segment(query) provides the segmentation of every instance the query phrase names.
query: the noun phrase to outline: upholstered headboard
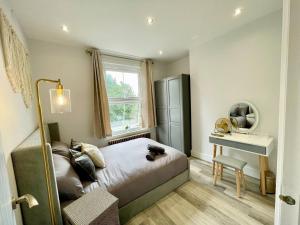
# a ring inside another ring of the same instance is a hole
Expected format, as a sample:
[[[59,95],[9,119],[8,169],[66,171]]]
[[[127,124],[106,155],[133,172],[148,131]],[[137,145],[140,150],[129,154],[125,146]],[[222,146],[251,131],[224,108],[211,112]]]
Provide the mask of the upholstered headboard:
[[[18,191],[19,196],[26,194],[31,194],[39,201],[39,206],[30,209],[25,205],[21,205],[23,221],[24,225],[51,225],[50,210],[49,210],[47,190],[44,168],[43,158],[41,150],[41,145],[39,129],[37,129],[20,145],[12,153],[12,158]],[[52,156],[52,152],[50,144],[47,144],[47,150],[49,157],[48,161],[50,166],[51,185],[52,194],[54,199],[55,217],[58,225],[63,225],[58,194],[57,186],[54,172]],[[49,141],[49,135],[46,135]],[[46,130],[48,131],[48,129],[45,125]]]

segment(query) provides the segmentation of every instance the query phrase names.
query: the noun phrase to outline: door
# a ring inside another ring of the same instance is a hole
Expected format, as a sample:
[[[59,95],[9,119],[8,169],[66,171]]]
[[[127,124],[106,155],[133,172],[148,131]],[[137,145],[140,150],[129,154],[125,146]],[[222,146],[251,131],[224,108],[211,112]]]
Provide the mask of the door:
[[[163,143],[161,144],[169,145],[168,119],[167,94],[166,80],[155,81],[155,96],[156,104],[157,124],[157,138],[158,142]]]
[[[275,225],[295,225],[300,224],[299,210],[300,182],[300,28],[299,24],[300,18],[300,0],[284,0],[283,15],[283,27],[281,75],[279,128],[278,147],[277,180],[276,206],[275,215]]]
[[[182,109],[181,103],[182,105],[181,98],[181,78],[175,78],[173,79],[169,79],[168,82],[168,88],[169,114],[169,134],[170,146],[183,152],[183,148],[182,131],[183,127],[182,120],[182,114],[181,107]]]
[[[11,199],[11,195],[9,187],[8,175],[6,167],[5,156],[0,146],[0,224],[10,225],[14,225],[16,224],[14,214],[12,207]]]

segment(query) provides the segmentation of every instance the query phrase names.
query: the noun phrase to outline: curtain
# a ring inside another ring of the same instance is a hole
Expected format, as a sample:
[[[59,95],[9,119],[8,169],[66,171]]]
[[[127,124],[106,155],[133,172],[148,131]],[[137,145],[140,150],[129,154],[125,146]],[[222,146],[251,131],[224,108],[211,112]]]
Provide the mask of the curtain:
[[[27,51],[20,39],[18,37],[16,33],[13,29],[8,20],[0,8],[0,33],[1,41],[3,52],[5,67],[7,76],[14,92],[21,92],[26,108],[30,107],[32,100],[31,72],[30,71],[29,59]]]
[[[153,73],[153,69],[152,65],[153,63],[152,61],[147,59],[142,62],[141,69],[141,96],[142,98],[141,103],[142,127],[145,128],[151,128],[156,127],[157,123],[156,122],[155,101],[154,96],[154,92],[153,77],[152,79]]]
[[[104,138],[112,135],[112,131],[111,129],[109,113],[109,106],[107,94],[105,85],[105,81],[102,63],[101,54],[99,50],[93,48],[92,53],[92,64],[93,68],[94,88],[94,128],[95,136],[98,138]]]

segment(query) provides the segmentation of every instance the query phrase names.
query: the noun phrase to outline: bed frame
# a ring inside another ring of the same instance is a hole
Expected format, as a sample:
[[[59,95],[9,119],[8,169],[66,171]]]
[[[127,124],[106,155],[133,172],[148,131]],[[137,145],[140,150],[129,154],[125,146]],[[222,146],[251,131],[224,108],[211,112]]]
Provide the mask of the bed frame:
[[[43,159],[41,152],[41,146],[39,130],[36,130],[19,146],[12,153],[12,157],[19,196],[29,193],[36,197],[40,205],[29,210],[27,206],[21,205],[23,221],[24,225],[51,225],[50,213],[49,213],[47,192],[46,181],[44,176]],[[185,170],[185,171],[161,185],[143,195],[119,209],[120,223],[124,224],[137,214],[147,208],[166,195],[184,183],[189,180],[189,169]],[[52,157],[50,157],[49,162],[51,173],[51,177],[52,191],[54,198],[55,218],[58,225],[63,225],[63,222],[56,181],[54,174],[54,171]],[[52,152],[50,144],[48,144],[47,149],[49,156],[52,156]],[[48,141],[51,141],[48,134]]]

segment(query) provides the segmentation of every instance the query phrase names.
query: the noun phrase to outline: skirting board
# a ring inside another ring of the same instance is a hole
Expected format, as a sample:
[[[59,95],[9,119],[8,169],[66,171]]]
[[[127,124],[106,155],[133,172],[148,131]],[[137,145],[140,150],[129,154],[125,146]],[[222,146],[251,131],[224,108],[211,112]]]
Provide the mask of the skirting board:
[[[122,225],[129,221],[129,220],[140,212],[149,207],[162,198],[183,184],[189,180],[189,169],[188,169],[183,172],[165,183],[159,186],[126,205],[119,209],[119,212],[120,222]]]
[[[257,178],[255,179],[260,179],[259,172],[259,170],[248,166],[247,165],[244,169],[244,173],[249,176],[252,177]],[[210,162],[212,162],[212,155],[203,153],[199,153],[199,152],[192,151],[191,154],[193,157],[198,158],[205,161]]]

